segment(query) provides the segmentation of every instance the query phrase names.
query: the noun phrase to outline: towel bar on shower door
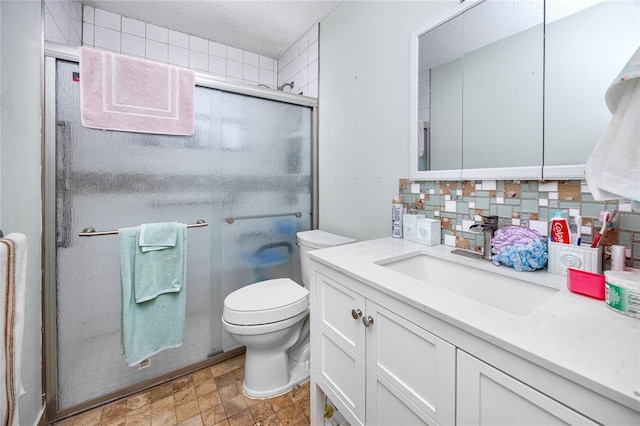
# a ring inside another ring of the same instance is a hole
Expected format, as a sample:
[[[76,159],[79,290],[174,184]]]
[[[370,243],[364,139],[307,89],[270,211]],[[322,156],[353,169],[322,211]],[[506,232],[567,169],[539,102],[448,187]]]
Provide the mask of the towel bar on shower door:
[[[107,231],[95,231],[95,229],[91,227],[86,227],[88,228],[84,228],[82,232],[78,234],[81,238],[82,237],[102,236],[107,235],[116,235],[119,233],[117,230]],[[188,224],[186,228],[190,228],[203,227],[208,226],[208,223],[202,219],[198,219],[195,224]]]
[[[232,224],[237,220],[244,219],[268,218],[272,217],[295,216],[298,218],[302,218],[302,212],[298,211],[291,213],[284,213],[268,214],[258,215],[236,216],[237,217],[230,216],[225,219],[227,223]]]

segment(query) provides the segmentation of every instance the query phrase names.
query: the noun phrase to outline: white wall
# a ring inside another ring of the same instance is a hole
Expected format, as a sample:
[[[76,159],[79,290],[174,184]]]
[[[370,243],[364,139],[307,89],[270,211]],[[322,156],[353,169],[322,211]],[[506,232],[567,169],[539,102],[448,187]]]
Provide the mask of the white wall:
[[[411,33],[458,3],[458,0],[440,1],[345,1],[320,24],[319,148],[319,217],[320,229],[353,237],[359,240],[388,236],[391,232],[390,214],[392,198],[397,195],[399,178],[408,177],[410,44]]]
[[[28,256],[25,323],[22,360],[22,381],[26,394],[19,399],[20,425],[34,425],[39,420],[42,408],[41,353],[41,209],[40,159],[41,145],[41,67],[42,55],[41,4],[37,1],[2,1],[0,3],[0,92],[2,100],[0,114],[0,227],[5,233],[16,232],[24,233],[28,240]]]

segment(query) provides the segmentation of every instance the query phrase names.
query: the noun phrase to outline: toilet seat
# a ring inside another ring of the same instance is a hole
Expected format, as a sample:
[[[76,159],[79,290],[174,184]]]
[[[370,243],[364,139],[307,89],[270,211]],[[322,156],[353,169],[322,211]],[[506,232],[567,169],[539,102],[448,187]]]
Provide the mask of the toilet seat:
[[[224,303],[223,318],[227,323],[246,326],[266,324],[282,321],[297,316],[309,308],[309,291],[288,278],[279,278],[260,282],[243,287],[233,292],[226,297]]]
[[[247,335],[254,336],[277,332],[292,326],[301,321],[309,314],[309,308],[299,314],[284,320],[271,323],[255,325],[240,325],[228,323],[223,317],[222,321],[227,331],[239,335]]]

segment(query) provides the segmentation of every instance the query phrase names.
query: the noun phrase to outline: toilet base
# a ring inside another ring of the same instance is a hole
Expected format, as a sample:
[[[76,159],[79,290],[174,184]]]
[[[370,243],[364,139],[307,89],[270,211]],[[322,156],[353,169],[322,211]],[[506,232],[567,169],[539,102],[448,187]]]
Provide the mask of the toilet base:
[[[243,391],[248,397],[255,398],[268,398],[280,395],[288,392],[296,386],[306,382],[310,376],[310,370],[309,361],[292,365],[290,366],[288,375],[289,379],[287,383],[279,385],[269,389],[252,389],[249,384],[248,387],[245,379],[243,382]]]

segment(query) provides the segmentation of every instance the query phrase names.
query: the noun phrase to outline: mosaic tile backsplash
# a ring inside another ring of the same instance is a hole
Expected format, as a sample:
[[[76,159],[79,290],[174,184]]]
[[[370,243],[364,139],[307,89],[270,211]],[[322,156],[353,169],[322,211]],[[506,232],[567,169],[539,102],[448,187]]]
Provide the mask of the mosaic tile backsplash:
[[[423,214],[427,217],[440,220],[442,231],[442,244],[482,252],[484,240],[483,235],[469,232],[470,226],[481,222],[483,215],[498,215],[500,228],[513,225],[532,228],[548,238],[549,221],[556,211],[567,211],[572,225],[574,216],[582,215],[582,244],[590,244],[603,225],[598,219],[601,211],[617,212],[613,225],[608,229],[602,243],[605,247],[604,269],[610,269],[609,245],[622,245],[626,247],[627,266],[640,267],[640,214],[632,211],[631,202],[622,200],[595,201],[584,180],[548,181],[501,181],[497,180],[469,181],[411,181],[401,178],[398,191],[403,197],[408,213]]]

